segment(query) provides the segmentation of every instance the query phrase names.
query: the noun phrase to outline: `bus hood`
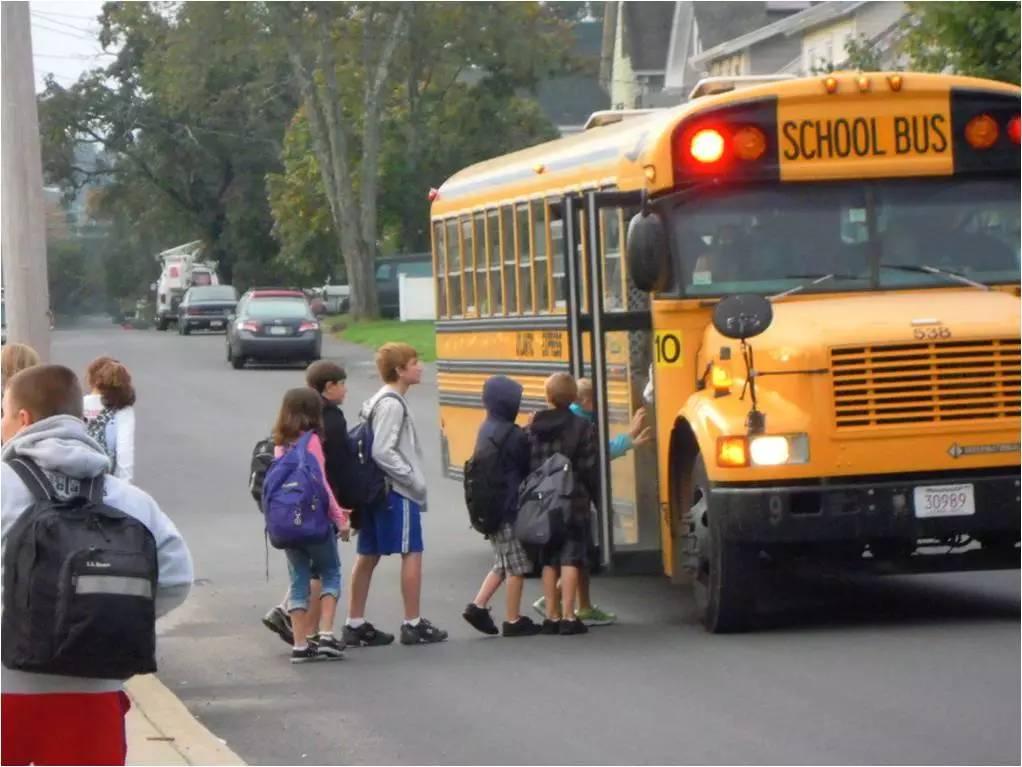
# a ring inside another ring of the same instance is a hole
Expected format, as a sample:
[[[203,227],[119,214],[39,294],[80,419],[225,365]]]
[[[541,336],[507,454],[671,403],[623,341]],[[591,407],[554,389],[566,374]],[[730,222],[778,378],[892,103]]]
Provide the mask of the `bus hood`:
[[[756,351],[756,368],[763,372],[774,370],[791,370],[805,366],[819,369],[828,365],[826,350],[836,347],[877,344],[911,344],[923,342],[1017,337],[1020,332],[1020,300],[1016,296],[996,290],[984,291],[974,288],[951,288],[870,294],[860,294],[838,297],[831,294],[821,298],[781,299],[773,304],[774,316],[771,326],[760,336],[749,341]],[[712,342],[710,349],[720,345]]]

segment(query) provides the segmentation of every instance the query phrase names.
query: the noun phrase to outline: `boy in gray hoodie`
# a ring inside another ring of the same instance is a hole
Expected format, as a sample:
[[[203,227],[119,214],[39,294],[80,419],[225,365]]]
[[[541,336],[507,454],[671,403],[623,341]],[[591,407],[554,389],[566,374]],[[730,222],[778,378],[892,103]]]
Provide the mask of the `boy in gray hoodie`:
[[[124,716],[129,707],[122,681],[31,673],[4,668],[0,679],[3,729],[2,764],[124,764],[126,753]],[[82,392],[75,374],[65,366],[47,365],[24,370],[5,384],[2,425],[2,505],[0,509],[0,548],[6,549],[7,536],[14,522],[35,503],[33,495],[6,461],[18,457],[29,458],[42,470],[59,496],[70,497],[79,494],[82,482],[107,472],[110,461],[100,445],[89,437],[82,416]],[[159,568],[155,606],[157,616],[167,613],[185,600],[194,577],[190,552],[176,527],[148,494],[126,481],[107,474],[104,479],[104,503],[141,521],[154,535]]]
[[[365,403],[360,414],[362,419],[370,422],[373,432],[372,458],[387,477],[389,487],[385,499],[364,514],[358,536],[356,561],[353,570],[344,640],[348,646],[378,646],[392,643],[394,636],[378,630],[364,618],[372,574],[382,555],[401,554],[401,585],[405,617],[400,629],[400,643],[411,645],[444,641],[448,634],[420,616],[423,543],[420,515],[426,510],[427,492],[421,447],[405,397],[410,387],[422,381],[422,365],[414,348],[404,343],[387,343],[377,351],[376,364],[384,384],[378,392]]]

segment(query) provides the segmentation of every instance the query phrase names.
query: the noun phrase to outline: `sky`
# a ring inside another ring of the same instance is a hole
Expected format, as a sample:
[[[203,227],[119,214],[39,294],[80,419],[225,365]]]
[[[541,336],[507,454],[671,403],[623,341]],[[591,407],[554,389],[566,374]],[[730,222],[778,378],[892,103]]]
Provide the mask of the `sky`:
[[[99,26],[97,19],[102,9],[102,0],[66,0],[58,2],[30,2],[33,59],[37,92],[44,90],[44,77],[51,72],[60,85],[68,86],[74,83],[82,72],[109,63],[109,57],[104,57],[98,40]]]

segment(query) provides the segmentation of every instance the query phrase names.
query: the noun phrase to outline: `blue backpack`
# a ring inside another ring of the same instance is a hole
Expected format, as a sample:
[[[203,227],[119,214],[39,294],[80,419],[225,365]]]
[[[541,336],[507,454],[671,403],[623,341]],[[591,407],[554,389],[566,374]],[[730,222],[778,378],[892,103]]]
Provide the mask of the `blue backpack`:
[[[286,453],[275,459],[266,473],[262,489],[262,507],[264,512],[266,532],[271,545],[278,549],[295,548],[324,541],[332,534],[330,519],[328,515],[329,499],[319,466],[307,449],[313,435],[311,431],[306,433]]]
[[[403,401],[398,395],[389,393],[380,396],[374,404],[367,418],[351,430],[349,435],[356,458],[357,486],[357,502],[354,506],[356,511],[367,510],[385,496],[388,491],[388,478],[372,458],[372,453],[374,437],[373,433],[372,420],[376,408],[383,399],[392,398],[400,401],[403,411],[401,429],[403,429],[407,418],[407,410]]]

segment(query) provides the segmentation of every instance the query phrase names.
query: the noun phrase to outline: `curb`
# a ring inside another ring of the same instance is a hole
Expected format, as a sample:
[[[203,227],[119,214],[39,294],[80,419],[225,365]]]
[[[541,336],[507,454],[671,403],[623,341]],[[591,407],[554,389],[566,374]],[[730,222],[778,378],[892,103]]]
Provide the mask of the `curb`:
[[[154,675],[133,676],[125,685],[125,690],[138,710],[182,757],[186,763],[194,765],[246,765],[244,761],[191,714],[177,696]]]

